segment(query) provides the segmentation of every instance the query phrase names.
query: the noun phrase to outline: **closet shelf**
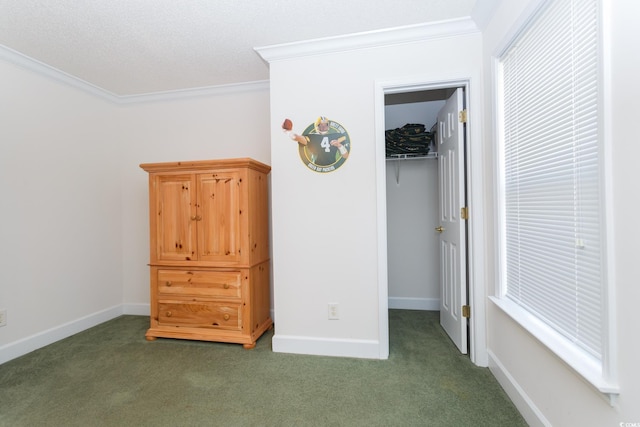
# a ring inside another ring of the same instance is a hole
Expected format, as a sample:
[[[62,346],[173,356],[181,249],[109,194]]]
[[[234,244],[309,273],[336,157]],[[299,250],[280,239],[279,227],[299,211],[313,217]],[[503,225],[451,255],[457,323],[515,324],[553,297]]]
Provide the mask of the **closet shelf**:
[[[395,161],[395,172],[396,184],[400,184],[400,165],[401,161],[410,160],[435,159],[437,159],[437,152],[430,152],[426,155],[422,154],[421,155],[413,154],[395,154],[387,156],[386,159],[388,161]]]
[[[437,152],[430,152],[426,155],[422,154],[396,154],[388,155],[386,158],[387,161],[411,160],[418,159],[437,159]]]

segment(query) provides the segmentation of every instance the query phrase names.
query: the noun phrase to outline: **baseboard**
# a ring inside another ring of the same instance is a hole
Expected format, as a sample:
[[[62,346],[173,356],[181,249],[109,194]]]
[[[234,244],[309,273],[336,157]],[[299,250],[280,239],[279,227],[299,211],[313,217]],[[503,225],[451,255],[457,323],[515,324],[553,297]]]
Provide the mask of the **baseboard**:
[[[396,297],[389,297],[388,300],[389,309],[423,310],[428,311],[440,311],[440,298],[418,298]]]
[[[495,354],[488,350],[489,362],[489,369],[517,408],[529,426],[551,426],[551,424],[528,396],[526,393],[496,356]]]
[[[122,305],[118,305],[83,317],[19,340],[0,347],[0,364],[16,358],[53,343],[100,324],[124,314]]]
[[[116,306],[94,313],[72,321],[7,344],[0,347],[0,364],[4,363],[29,353],[43,347],[93,327],[122,315],[150,316],[150,304],[146,303],[138,304],[124,304]]]
[[[378,341],[368,340],[335,339],[280,335],[276,333],[272,339],[272,351],[279,353],[287,353],[311,355],[363,358],[368,359],[380,359],[380,345]]]
[[[123,310],[122,311],[124,315],[128,315],[149,316],[150,314],[150,304],[148,303],[145,304],[142,303],[138,304],[123,304],[122,306]]]

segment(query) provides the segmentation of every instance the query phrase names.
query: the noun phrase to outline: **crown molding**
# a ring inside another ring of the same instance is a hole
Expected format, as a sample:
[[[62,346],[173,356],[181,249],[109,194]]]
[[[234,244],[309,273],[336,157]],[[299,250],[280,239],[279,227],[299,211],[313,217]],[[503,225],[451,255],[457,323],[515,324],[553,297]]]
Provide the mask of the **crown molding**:
[[[118,103],[123,104],[135,104],[148,102],[169,101],[199,97],[206,97],[256,91],[268,91],[270,87],[269,80],[262,80],[260,81],[255,81],[196,88],[192,88],[169,91],[132,95],[128,95],[118,96]]]
[[[475,33],[480,31],[475,22],[470,17],[420,24],[332,37],[315,39],[303,41],[253,48],[267,64],[276,61],[323,54],[345,52],[359,49],[380,47],[461,35]]]
[[[253,48],[266,63],[270,62],[320,54],[344,52],[360,49],[380,47],[475,33],[480,31],[473,19],[468,17],[458,19],[413,25],[325,38]],[[14,64],[39,74],[116,104],[127,105],[148,102],[168,101],[205,96],[212,96],[233,93],[268,90],[270,85],[268,80],[159,92],[130,95],[118,95],[56,68],[0,44],[0,59]]]
[[[234,93],[269,90],[269,80],[247,82],[206,87],[131,95],[118,95],[90,83],[70,74],[0,44],[0,59],[26,69],[40,75],[54,80],[95,96],[112,103],[126,105],[148,102],[169,101],[198,97],[213,96]]]
[[[38,74],[62,83],[112,102],[118,102],[118,96],[97,86],[42,62],[14,50],[3,45],[0,45],[0,59],[21,67]]]

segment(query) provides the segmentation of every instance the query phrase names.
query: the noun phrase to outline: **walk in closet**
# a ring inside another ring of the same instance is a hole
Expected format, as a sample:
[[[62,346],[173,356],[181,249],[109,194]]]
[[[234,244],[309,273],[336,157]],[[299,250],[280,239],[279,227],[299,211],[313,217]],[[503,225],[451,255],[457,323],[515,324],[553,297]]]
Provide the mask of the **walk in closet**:
[[[406,155],[387,152],[386,168],[388,291],[390,308],[404,309],[439,310],[440,295],[439,282],[439,235],[435,229],[438,225],[438,166],[435,140],[427,155],[420,153]],[[438,89],[385,95],[385,127],[388,136],[390,131],[400,130],[407,125],[423,125],[427,132],[434,131],[438,113],[453,89]]]

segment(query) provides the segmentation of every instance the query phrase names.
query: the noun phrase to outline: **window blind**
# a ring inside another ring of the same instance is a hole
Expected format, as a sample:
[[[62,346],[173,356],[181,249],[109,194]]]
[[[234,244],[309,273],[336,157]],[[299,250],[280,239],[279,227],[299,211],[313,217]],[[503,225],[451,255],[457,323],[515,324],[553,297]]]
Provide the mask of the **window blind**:
[[[599,109],[599,13],[597,0],[556,0],[549,2],[500,59],[502,81],[503,171],[503,262],[506,296],[598,360],[602,359],[603,282],[601,219]]]

